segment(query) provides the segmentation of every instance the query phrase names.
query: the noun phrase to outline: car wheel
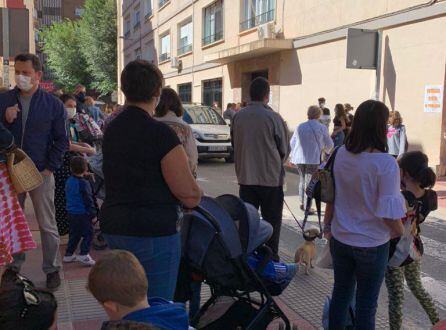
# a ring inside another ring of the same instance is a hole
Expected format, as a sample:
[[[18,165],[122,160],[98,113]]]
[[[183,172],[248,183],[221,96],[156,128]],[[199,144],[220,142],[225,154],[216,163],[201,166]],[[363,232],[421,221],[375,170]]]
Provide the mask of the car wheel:
[[[231,155],[225,158],[226,163],[234,163],[234,156],[231,152]]]

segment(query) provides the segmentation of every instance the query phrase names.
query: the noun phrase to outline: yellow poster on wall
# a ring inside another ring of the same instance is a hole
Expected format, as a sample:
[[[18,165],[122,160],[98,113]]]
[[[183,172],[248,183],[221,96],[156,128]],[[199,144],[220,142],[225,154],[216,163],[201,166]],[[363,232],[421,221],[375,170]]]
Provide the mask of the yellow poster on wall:
[[[442,113],[443,101],[443,86],[441,85],[426,85],[425,87],[424,104],[424,112],[437,113]]]

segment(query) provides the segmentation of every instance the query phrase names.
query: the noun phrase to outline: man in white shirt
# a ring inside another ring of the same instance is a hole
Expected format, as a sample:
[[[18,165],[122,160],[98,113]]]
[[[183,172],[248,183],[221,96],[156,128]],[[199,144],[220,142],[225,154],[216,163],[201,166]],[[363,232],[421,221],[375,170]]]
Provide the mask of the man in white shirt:
[[[305,190],[312,176],[316,171],[321,162],[321,153],[324,151],[330,151],[334,145],[328,131],[327,127],[319,122],[319,119],[321,115],[321,109],[317,106],[310,106],[308,110],[308,120],[297,127],[291,139],[291,163],[296,165],[299,173],[299,195],[301,199],[301,210],[304,210],[305,205]]]
[[[324,97],[320,97],[318,100],[320,111],[321,109],[321,114],[319,118],[318,117],[319,122],[326,126],[329,129],[331,121],[331,116],[330,111],[326,106],[326,100]]]

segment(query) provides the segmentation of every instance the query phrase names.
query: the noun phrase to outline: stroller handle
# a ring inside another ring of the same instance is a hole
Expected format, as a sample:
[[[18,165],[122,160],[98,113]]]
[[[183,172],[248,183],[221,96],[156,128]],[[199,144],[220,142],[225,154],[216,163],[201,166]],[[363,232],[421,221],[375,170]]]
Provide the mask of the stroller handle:
[[[217,233],[221,233],[221,229],[219,224],[218,222],[212,214],[202,207],[199,205],[192,209],[205,217],[213,226]]]

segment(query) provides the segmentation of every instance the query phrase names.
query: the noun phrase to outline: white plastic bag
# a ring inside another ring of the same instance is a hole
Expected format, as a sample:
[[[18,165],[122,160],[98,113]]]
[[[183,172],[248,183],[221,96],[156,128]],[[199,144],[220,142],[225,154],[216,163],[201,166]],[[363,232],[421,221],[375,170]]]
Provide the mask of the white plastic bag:
[[[323,248],[316,261],[316,266],[320,268],[327,269],[333,269],[333,265],[332,258],[330,250],[330,245],[328,240],[327,242]]]

